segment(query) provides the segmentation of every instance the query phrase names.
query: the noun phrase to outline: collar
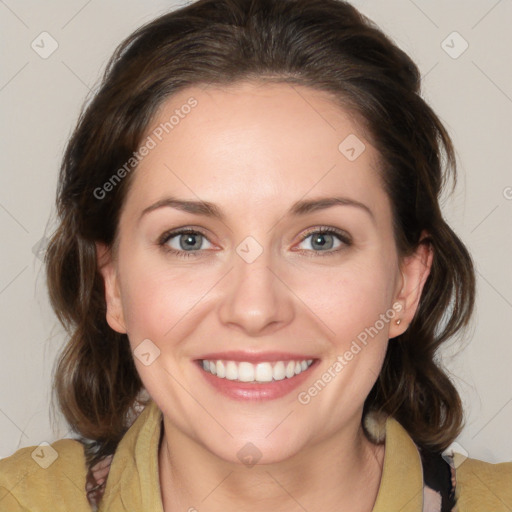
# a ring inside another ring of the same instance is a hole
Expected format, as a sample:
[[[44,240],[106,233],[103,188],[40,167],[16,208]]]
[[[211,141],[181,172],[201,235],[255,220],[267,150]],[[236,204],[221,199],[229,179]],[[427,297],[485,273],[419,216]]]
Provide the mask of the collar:
[[[414,442],[407,432],[397,420],[390,416],[386,420],[385,454],[380,486],[375,504],[372,512],[389,512],[390,510],[404,512],[421,512],[423,508],[423,472],[420,454]]]
[[[150,510],[154,512],[163,512],[160,490],[158,462],[158,450],[162,425],[162,412],[152,399],[137,418],[121,440],[113,458],[104,495],[99,508],[99,512],[133,510]],[[420,455],[414,442],[399,422],[390,416],[386,419],[385,432],[385,451],[382,477],[376,501],[372,512],[387,512],[391,510],[403,512],[421,512],[423,504],[423,475]]]

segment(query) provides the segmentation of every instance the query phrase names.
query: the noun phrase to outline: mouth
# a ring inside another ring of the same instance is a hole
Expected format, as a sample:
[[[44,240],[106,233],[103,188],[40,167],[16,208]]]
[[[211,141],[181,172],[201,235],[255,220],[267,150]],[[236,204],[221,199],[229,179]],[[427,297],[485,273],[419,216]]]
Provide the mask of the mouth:
[[[247,361],[219,360],[205,360],[198,360],[203,370],[208,373],[221,379],[246,383],[262,384],[279,381],[286,379],[291,379],[300,374],[307,371],[314,361],[313,359],[303,360],[281,360],[274,362],[260,362],[255,364]]]
[[[256,355],[237,353],[224,353],[222,354],[209,355],[194,361],[201,374],[208,384],[223,395],[236,400],[267,400],[279,398],[287,395],[310,378],[313,368],[321,361],[317,358],[279,354],[264,354]]]

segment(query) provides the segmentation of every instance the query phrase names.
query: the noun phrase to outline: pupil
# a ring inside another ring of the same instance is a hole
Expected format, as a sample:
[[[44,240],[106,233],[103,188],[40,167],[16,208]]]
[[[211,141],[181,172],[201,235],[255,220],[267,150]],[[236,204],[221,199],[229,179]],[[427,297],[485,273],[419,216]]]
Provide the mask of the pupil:
[[[323,234],[318,234],[314,239],[314,243],[318,244],[319,246],[323,248],[326,244],[325,237],[327,237],[331,235]]]
[[[185,247],[183,247],[183,245],[182,243],[182,248],[192,248],[196,245],[198,244],[196,243],[198,242],[194,243],[194,239],[196,235],[192,234],[183,235],[185,236]]]

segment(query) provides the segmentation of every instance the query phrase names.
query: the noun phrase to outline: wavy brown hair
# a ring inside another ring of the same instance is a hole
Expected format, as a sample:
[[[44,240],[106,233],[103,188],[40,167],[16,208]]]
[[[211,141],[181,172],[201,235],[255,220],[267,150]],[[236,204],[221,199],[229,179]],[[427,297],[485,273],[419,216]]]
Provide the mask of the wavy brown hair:
[[[468,325],[474,307],[475,279],[471,257],[464,245],[443,219],[439,199],[450,177],[456,185],[456,160],[451,140],[439,119],[420,95],[420,71],[410,58],[352,5],[338,0],[201,0],[149,21],[121,43],[109,61],[99,87],[82,110],[63,157],[56,200],[59,225],[52,236],[46,255],[47,279],[51,304],[70,337],[55,366],[54,387],[60,410],[87,446],[86,453],[90,465],[106,454],[112,453],[130,424],[131,414],[143,387],[135,367],[127,336],[113,331],[107,323],[103,278],[99,272],[95,246],[97,240],[115,248],[120,210],[134,174],[130,172],[103,198],[96,192],[133,156],[158,108],[173,94],[192,85],[213,84],[225,85],[248,80],[301,84],[329,94],[341,107],[357,115],[381,158],[380,172],[392,205],[396,244],[400,258],[410,254],[422,243],[430,244],[435,255],[414,319],[407,330],[389,344],[382,370],[365,403],[365,412],[376,409],[396,417],[419,446],[434,450],[444,450],[462,430],[463,412],[458,392],[438,362],[437,351],[441,344]],[[419,238],[424,230],[428,238]]]

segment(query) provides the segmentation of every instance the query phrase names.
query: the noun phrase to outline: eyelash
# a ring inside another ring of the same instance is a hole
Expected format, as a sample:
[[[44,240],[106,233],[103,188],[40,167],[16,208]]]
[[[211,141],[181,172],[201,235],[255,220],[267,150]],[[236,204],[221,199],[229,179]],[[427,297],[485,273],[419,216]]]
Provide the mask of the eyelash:
[[[183,251],[170,248],[166,245],[169,240],[177,236],[184,234],[198,234],[207,238],[205,234],[198,230],[188,228],[184,228],[173,231],[169,231],[162,234],[157,243],[166,252],[183,258],[196,257],[200,251]],[[345,246],[352,246],[352,239],[344,232],[335,228],[322,226],[313,229],[304,234],[299,242],[301,243],[306,239],[313,234],[327,234],[336,236]],[[337,253],[345,248],[341,247],[335,250],[323,251],[299,250],[300,254],[308,253],[309,257],[311,252],[316,253],[316,256],[310,256],[313,257],[320,256],[320,257],[332,255]]]

